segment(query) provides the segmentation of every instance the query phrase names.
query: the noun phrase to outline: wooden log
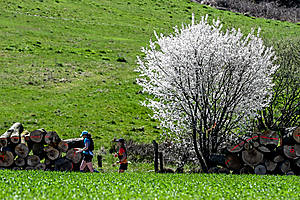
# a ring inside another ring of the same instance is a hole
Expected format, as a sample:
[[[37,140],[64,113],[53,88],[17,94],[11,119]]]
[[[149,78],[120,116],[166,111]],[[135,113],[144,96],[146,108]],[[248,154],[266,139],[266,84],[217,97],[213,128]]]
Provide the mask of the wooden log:
[[[27,145],[23,143],[18,144],[15,148],[15,151],[16,155],[22,158],[28,157],[27,156],[29,152],[29,149]]]
[[[284,145],[283,148],[283,152],[286,157],[290,159],[296,159],[298,158],[296,154],[295,146],[289,145]]]
[[[13,170],[22,170],[22,167],[18,167],[16,166],[11,169]]]
[[[26,163],[24,158],[20,157],[17,157],[14,162],[16,166],[21,167],[25,166]]]
[[[55,148],[51,146],[48,146],[44,148],[44,150],[46,153],[47,157],[51,160],[56,160],[61,155],[60,151]]]
[[[40,163],[40,158],[36,155],[29,155],[27,158],[27,165],[31,167],[35,167],[36,165]]]
[[[283,144],[286,145],[293,145],[297,143],[300,143],[300,127],[292,127],[290,128],[286,128],[284,132],[285,134],[283,136]]]
[[[227,151],[231,153],[236,153],[241,152],[244,148],[244,143],[246,142],[242,141],[240,141],[234,144],[231,144],[227,146]]]
[[[23,131],[23,127],[21,123],[17,122],[18,123],[14,123],[5,133],[0,136],[0,148],[2,147],[6,147],[8,144],[10,138],[13,133],[21,133]]]
[[[59,142],[57,147],[59,148],[57,149],[65,153],[67,152],[69,147],[68,148],[68,144],[64,141],[63,140]]]
[[[30,134],[30,139],[32,142],[39,143],[42,141],[47,132],[43,129],[39,129],[32,131]]]
[[[258,148],[260,145],[260,143],[258,142],[254,142],[253,145],[254,148]]]
[[[155,172],[158,172],[158,143],[154,140],[153,139],[154,153],[154,168]]]
[[[235,154],[228,154],[227,156],[226,154],[225,165],[226,167],[233,170],[236,170],[241,168],[241,161],[239,157]]]
[[[273,161],[277,163],[281,162],[285,161],[284,160],[283,156],[279,155],[278,155],[274,157]]]
[[[227,168],[223,167],[219,169],[218,168],[218,173],[223,174],[230,174],[230,170]]]
[[[267,148],[267,147],[260,145],[260,147],[259,145],[257,149],[261,152],[264,153],[270,153],[271,152],[270,149]]]
[[[290,170],[291,171],[286,172],[286,175],[295,175],[294,171]]]
[[[46,168],[46,164],[42,163],[38,163],[34,168],[36,170],[43,170],[43,172]]]
[[[264,162],[267,170],[268,171],[272,172],[276,169],[277,163],[269,160],[267,160]]]
[[[300,157],[300,144],[296,144],[294,147],[294,148],[296,155],[296,156]]]
[[[51,145],[55,144],[55,145],[59,143],[61,140],[57,133],[54,131],[49,131],[51,132],[47,132],[44,138],[45,143],[47,144],[51,144]]]
[[[15,144],[18,144],[19,143],[21,139],[20,140],[21,133],[22,133],[24,129],[22,124],[18,122],[14,124],[10,129],[14,130],[13,131],[11,134],[10,139],[11,142]]]
[[[83,138],[74,138],[70,139],[62,140],[68,144],[68,148],[70,149],[75,148],[83,148],[84,146]]]
[[[260,141],[259,139],[260,144],[265,146],[269,148],[271,150],[277,147],[279,142],[279,136],[277,132],[269,130],[265,131],[262,135],[259,136]]]
[[[14,156],[12,152],[10,151],[1,151],[0,154],[0,167],[10,167],[14,162]]]
[[[282,172],[285,174],[286,173],[290,170],[290,161],[288,160],[287,160],[283,161],[283,162],[279,164],[279,168],[281,171]]]
[[[300,168],[300,158],[295,161],[295,165],[296,167]],[[299,170],[300,170],[300,169],[299,169]]]
[[[253,149],[253,148],[252,144],[251,144],[247,142],[244,144],[244,146],[245,150],[249,151],[249,150]]]
[[[217,167],[211,167],[210,169],[209,167],[208,173],[212,174],[213,173],[219,173],[219,169],[221,168]]]
[[[40,159],[41,159],[45,158],[46,154],[44,151],[44,145],[41,143],[34,143],[32,146],[32,151],[33,155],[36,155],[40,157]]]
[[[30,132],[29,132],[26,130],[24,130],[21,134],[21,143],[25,143],[24,144],[29,142],[30,140]]]
[[[26,169],[24,170],[32,170],[36,169],[32,166],[28,166],[24,168]]]
[[[247,165],[247,166],[242,167],[240,170],[240,174],[254,174],[254,172],[253,168]]]
[[[73,167],[73,165],[71,161],[65,158],[61,158],[55,161],[55,170],[58,171],[71,171]]]
[[[265,175],[267,171],[265,166],[263,165],[257,165],[254,169],[255,174],[260,175]]]
[[[242,151],[242,159],[246,164],[250,166],[254,166],[257,165],[263,161],[264,155],[260,152],[255,149],[251,149],[253,150],[246,151]]]
[[[77,148],[76,150],[76,148],[71,148],[73,149],[69,149],[66,154],[66,158],[70,160],[75,164],[79,163],[82,159],[82,153],[76,153]]]

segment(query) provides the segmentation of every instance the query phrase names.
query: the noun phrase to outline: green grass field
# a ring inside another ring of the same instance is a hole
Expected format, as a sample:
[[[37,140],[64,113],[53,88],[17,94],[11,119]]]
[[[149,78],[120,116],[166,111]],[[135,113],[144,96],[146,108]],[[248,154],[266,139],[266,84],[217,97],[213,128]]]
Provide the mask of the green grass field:
[[[94,136],[96,143],[96,147],[107,146],[109,141],[114,137],[122,137],[140,142],[148,142],[159,137],[161,130],[154,128],[160,124],[149,117],[150,111],[139,104],[144,99],[144,95],[139,93],[140,89],[135,83],[137,75],[134,71],[136,64],[136,56],[141,55],[140,48],[147,45],[155,30],[159,33],[170,34],[174,26],[190,22],[193,12],[198,20],[207,13],[211,19],[219,17],[223,22],[225,27],[241,28],[246,34],[252,28],[262,27],[262,37],[274,41],[283,38],[299,36],[300,30],[299,24],[249,17],[226,11],[221,11],[185,0],[176,0],[172,1],[162,0],[132,0],[128,1],[120,0],[41,0],[37,1],[25,0],[5,0],[0,2],[0,105],[0,132],[4,133],[14,122],[19,121],[30,131],[39,128],[57,131],[62,138],[78,137],[82,130],[89,130]],[[144,131],[139,131],[141,127],[144,127]]]
[[[240,175],[184,174],[172,174],[136,173],[118,174],[114,173],[98,174],[67,173],[57,172],[19,171],[0,171],[1,182],[0,185],[1,189],[0,194],[0,199],[98,199],[207,199],[280,199],[284,200],[291,199],[300,199],[300,179],[296,176],[266,176],[244,175]]]

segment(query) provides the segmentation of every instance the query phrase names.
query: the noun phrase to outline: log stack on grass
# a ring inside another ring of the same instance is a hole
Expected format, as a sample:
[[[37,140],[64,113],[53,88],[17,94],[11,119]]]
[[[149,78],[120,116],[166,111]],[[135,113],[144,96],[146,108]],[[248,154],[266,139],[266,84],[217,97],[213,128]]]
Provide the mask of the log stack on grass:
[[[15,123],[3,134],[0,137],[0,168],[18,170],[46,170],[69,171],[79,171],[79,166],[82,159],[82,153],[76,153],[76,148],[83,148],[83,139],[79,138],[64,140],[63,141],[55,131],[48,132],[44,129],[38,129],[31,132],[26,131],[21,123]]]
[[[286,128],[283,132],[283,136],[279,136],[277,132],[268,130],[262,133],[256,133],[248,137],[244,137],[236,143],[228,145],[226,149],[222,152],[225,152],[223,166],[228,169],[237,174],[253,174],[253,173],[261,175],[268,174],[295,175],[300,175],[300,127],[294,127],[290,128]],[[216,163],[216,155],[214,155],[211,160],[220,166],[220,163]],[[216,171],[215,169],[210,171]]]

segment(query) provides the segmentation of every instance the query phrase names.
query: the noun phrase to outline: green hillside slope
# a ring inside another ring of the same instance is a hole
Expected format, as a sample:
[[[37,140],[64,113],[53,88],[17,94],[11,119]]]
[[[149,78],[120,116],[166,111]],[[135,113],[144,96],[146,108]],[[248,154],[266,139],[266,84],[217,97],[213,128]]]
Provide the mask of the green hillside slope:
[[[64,138],[78,137],[82,130],[89,130],[96,139],[96,146],[108,146],[108,142],[115,136],[146,142],[158,137],[161,130],[157,127],[160,123],[149,118],[150,111],[138,104],[144,98],[135,82],[137,75],[134,71],[136,64],[136,56],[140,55],[140,48],[147,45],[149,39],[154,37],[153,31],[166,34],[171,33],[174,26],[190,22],[193,12],[198,19],[203,15],[207,14],[212,17],[218,17],[229,27],[241,28],[245,32],[249,32],[251,28],[262,27],[262,36],[269,40],[277,40],[281,38],[300,36],[300,26],[292,23],[253,18],[226,11],[221,11],[186,0],[78,0],[2,0],[0,4],[0,127],[0,133],[4,133],[14,122],[19,121],[30,131],[39,128],[56,131]]]

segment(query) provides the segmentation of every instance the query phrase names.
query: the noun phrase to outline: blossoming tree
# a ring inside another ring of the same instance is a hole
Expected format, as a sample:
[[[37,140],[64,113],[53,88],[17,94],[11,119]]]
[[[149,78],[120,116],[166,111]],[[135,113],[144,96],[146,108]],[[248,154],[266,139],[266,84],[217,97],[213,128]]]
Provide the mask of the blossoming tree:
[[[200,22],[196,23],[193,15],[192,24],[174,28],[175,33],[167,36],[155,34],[157,41],[150,41],[149,48],[142,48],[142,52],[146,55],[142,58],[138,58],[139,65],[137,70],[140,74],[138,84],[142,86],[143,91],[151,95],[143,104],[153,110],[153,118],[158,119],[164,129],[164,134],[178,142],[187,137],[191,138],[192,144],[203,170],[206,171],[210,165],[208,159],[210,154],[217,152],[218,146],[232,139],[234,133],[246,127],[247,121],[256,115],[257,110],[266,106],[271,98],[272,80],[271,76],[278,67],[273,64],[274,54],[272,48],[265,47],[258,32],[255,36],[254,31],[245,36],[238,30],[233,29],[223,32],[220,20],[214,20],[210,25],[207,16],[202,18]]]

